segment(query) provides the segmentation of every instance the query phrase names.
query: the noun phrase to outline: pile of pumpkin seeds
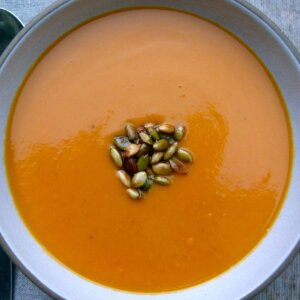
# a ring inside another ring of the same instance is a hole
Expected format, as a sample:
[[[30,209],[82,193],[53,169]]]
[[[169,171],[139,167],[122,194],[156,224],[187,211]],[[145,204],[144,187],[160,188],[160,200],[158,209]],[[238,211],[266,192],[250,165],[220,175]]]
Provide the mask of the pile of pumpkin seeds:
[[[184,126],[174,126],[170,124],[163,124],[147,123],[137,128],[132,123],[126,123],[125,128],[126,136],[115,136],[109,150],[112,160],[118,168],[117,174],[120,180],[127,188],[127,193],[131,199],[141,199],[143,196],[143,192],[148,192],[154,183],[161,185],[166,186],[171,184],[171,177],[173,173],[182,174],[188,174],[188,169],[185,163],[193,163],[193,157],[191,152],[186,149],[179,147],[179,142],[184,136],[186,131]]]

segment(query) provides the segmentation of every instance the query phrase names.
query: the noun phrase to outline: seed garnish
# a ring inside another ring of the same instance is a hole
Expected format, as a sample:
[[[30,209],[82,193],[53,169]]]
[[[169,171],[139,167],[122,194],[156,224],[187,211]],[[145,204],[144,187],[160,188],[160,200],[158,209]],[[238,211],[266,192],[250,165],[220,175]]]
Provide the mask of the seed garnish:
[[[194,160],[192,153],[187,149],[180,147],[180,142],[186,135],[186,128],[181,125],[175,126],[171,124],[157,124],[152,122],[148,122],[137,127],[130,123],[125,123],[125,135],[115,136],[113,139],[113,143],[109,148],[109,153],[112,160],[118,169],[117,175],[122,183],[127,189],[127,194],[131,199],[136,200],[143,198],[143,192],[148,192],[152,187],[154,183],[163,186],[171,185],[173,174],[188,174],[189,170],[184,163],[192,163]]]

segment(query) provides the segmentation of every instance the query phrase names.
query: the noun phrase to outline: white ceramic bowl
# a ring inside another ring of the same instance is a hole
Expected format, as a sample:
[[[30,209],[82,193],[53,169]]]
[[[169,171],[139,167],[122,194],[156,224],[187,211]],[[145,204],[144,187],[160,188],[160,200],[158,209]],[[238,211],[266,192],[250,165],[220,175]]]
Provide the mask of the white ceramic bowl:
[[[0,68],[0,132],[1,144],[0,153],[2,160],[0,168],[0,226],[2,246],[26,275],[53,297],[76,300],[101,299],[139,300],[150,299],[179,300],[202,299],[240,299],[252,294],[275,275],[283,265],[295,252],[299,243],[300,228],[300,77],[299,56],[284,38],[260,15],[243,2],[218,0],[211,1],[203,0],[100,0],[78,1],[64,0],[56,3],[25,27],[6,51],[2,57]],[[172,292],[155,294],[142,294],[118,291],[86,280],[70,271],[47,254],[31,235],[16,210],[9,188],[7,180],[4,159],[5,130],[12,101],[27,71],[45,49],[66,32],[83,22],[96,16],[120,9],[138,7],[165,7],[193,13],[219,24],[241,39],[257,54],[267,67],[280,88],[288,108],[294,139],[294,159],[290,183],[285,202],[277,219],[269,233],[252,253],[239,263],[223,274],[209,281],[187,289]]]

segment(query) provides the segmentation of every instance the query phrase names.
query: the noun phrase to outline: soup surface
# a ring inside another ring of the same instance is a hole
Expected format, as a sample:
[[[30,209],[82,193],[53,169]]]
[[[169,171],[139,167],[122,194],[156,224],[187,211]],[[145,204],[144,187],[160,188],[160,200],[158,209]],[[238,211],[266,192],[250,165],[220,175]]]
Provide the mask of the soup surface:
[[[269,229],[280,207],[288,177],[290,161],[290,145],[288,123],[279,93],[266,71],[252,53],[235,38],[215,25],[196,17],[178,12],[155,9],[141,9],[116,13],[92,21],[78,28],[56,43],[33,68],[18,95],[7,133],[7,169],[16,204],[25,222],[37,240],[57,259],[76,272],[99,283],[121,289],[144,292],[156,292],[184,288],[207,280],[225,271],[249,253]],[[108,147],[114,135],[121,132],[126,120],[138,125],[147,122],[166,122],[184,124],[188,130],[182,144],[193,151],[195,159],[188,175],[175,177],[170,187],[154,186],[142,201],[132,201],[126,194],[124,188],[116,176],[116,169],[108,154]]]

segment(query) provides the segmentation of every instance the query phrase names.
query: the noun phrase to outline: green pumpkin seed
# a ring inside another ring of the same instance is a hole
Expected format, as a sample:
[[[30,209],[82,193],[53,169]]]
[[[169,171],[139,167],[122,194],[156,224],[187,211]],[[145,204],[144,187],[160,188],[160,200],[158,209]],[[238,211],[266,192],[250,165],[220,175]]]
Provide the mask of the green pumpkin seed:
[[[153,181],[154,180],[152,180],[148,177],[145,183],[140,188],[142,191],[147,192],[149,191],[152,185]]]
[[[126,148],[124,156],[128,158],[129,157],[131,157],[137,154],[138,153],[141,146],[142,145],[133,144],[131,144]]]
[[[174,137],[177,141],[181,140],[183,137],[185,133],[185,127],[183,126],[177,126],[175,130]]]
[[[155,164],[161,161],[164,155],[164,152],[154,152],[151,158],[151,164]]]
[[[144,126],[146,129],[150,128],[155,126],[155,124],[153,123],[148,122],[150,123],[145,123]]]
[[[138,154],[137,152],[137,157],[139,157],[143,155],[147,154],[151,151],[151,147],[148,145],[143,143],[140,148]]]
[[[142,197],[142,193],[138,190],[131,188],[130,188],[126,190],[127,193],[131,199],[136,200],[141,198]]]
[[[147,178],[147,173],[143,171],[137,173],[133,176],[132,181],[132,186],[136,188],[140,187],[146,182]]]
[[[159,132],[160,139],[163,139],[168,141],[170,143],[168,144],[173,144],[175,142],[175,138],[174,140],[173,136]]]
[[[172,125],[168,124],[162,124],[158,126],[158,130],[161,132],[168,134],[170,134],[174,133],[175,129],[176,128]]]
[[[146,155],[142,155],[142,156],[138,158],[137,163],[137,170],[139,171],[143,171],[147,169],[149,162],[150,158],[149,160],[149,156],[147,153]]]
[[[117,147],[122,150],[125,150],[131,143],[128,138],[129,137],[123,136],[118,136],[114,138],[114,142]]]
[[[159,163],[152,165],[152,169],[155,174],[160,175],[170,175],[172,171],[169,163]]]
[[[153,149],[156,151],[163,151],[167,149],[169,145],[169,142],[167,140],[163,139],[160,140],[155,142],[153,146]]]
[[[134,142],[138,139],[138,134],[136,129],[134,125],[130,123],[127,123],[125,126],[125,130],[127,135],[129,139],[130,140]]]
[[[110,149],[110,155],[113,161],[118,168],[121,168],[123,164],[122,156],[121,155],[117,149],[113,146],[111,146]]]
[[[162,185],[164,186],[169,185],[171,184],[171,180],[167,177],[161,176],[154,176],[153,181],[157,184]]]
[[[120,180],[126,187],[130,188],[131,186],[131,177],[123,170],[119,170],[117,173],[118,176]]]
[[[176,142],[170,146],[167,150],[164,155],[164,160],[169,160],[175,153],[177,149],[178,145],[178,143]]]
[[[150,177],[150,176],[154,176],[154,174],[151,168],[148,167],[146,170],[147,175]]]
[[[187,150],[182,148],[179,148],[177,151],[177,155],[179,159],[183,161],[188,163],[192,163],[193,161],[193,157],[191,153]]]
[[[172,169],[175,173],[182,174],[188,174],[189,170],[188,169],[185,165],[184,163],[183,163],[179,160],[175,158],[173,158],[169,160],[170,165]]]
[[[153,128],[151,127],[147,129],[148,132],[153,139],[158,140],[160,139],[158,132]]]
[[[142,141],[147,144],[151,145],[153,144],[153,140],[151,138],[148,134],[144,132],[140,132],[139,135]]]

